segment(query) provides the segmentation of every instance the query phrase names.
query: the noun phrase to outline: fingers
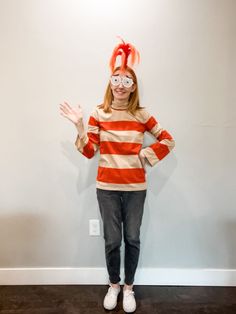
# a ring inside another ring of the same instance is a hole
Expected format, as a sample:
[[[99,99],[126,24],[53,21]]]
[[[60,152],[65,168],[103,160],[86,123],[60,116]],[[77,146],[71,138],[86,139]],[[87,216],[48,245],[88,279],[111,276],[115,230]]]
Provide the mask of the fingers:
[[[64,111],[62,112],[68,113],[72,113],[74,111],[72,107],[65,101],[61,104],[60,105],[60,109]],[[80,111],[82,111],[81,105],[79,103],[77,106]]]
[[[63,114],[68,114],[69,112],[68,108],[62,104],[60,104],[60,108],[61,112],[65,113]]]
[[[62,105],[63,109],[68,112],[70,112],[72,109],[68,103],[64,102]]]
[[[142,161],[142,165],[145,172],[146,174],[146,164],[144,158]]]
[[[73,109],[65,100],[61,105],[60,103],[60,106],[61,112],[62,110],[64,114],[69,114],[73,113]]]
[[[60,115],[68,119],[69,119],[67,114],[62,111],[60,111]]]
[[[145,173],[146,173],[146,161],[144,156],[142,152],[143,151],[140,151],[139,156],[139,158],[140,160]]]
[[[67,118],[67,116],[64,112],[60,112],[60,113],[62,116]]]
[[[65,101],[64,100],[64,105],[67,109],[71,109],[70,105]]]
[[[60,109],[64,111],[63,112],[68,114],[69,113],[72,111],[72,107],[65,101],[61,104],[60,105]]]

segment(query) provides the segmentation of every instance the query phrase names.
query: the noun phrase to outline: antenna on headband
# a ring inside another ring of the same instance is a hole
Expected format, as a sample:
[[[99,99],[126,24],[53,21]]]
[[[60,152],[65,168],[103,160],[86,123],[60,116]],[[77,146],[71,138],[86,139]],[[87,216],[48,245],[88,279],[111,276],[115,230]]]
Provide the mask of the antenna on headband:
[[[111,56],[109,65],[111,70],[111,72],[113,72],[115,68],[116,60],[118,56],[121,56],[121,63],[120,68],[121,66],[121,71],[124,72],[129,63],[130,68],[131,66],[132,68],[136,61],[139,63],[140,61],[140,55],[138,51],[133,45],[129,43],[125,43],[123,39],[119,36],[116,36],[121,39],[122,43],[116,46],[113,51],[112,56]]]

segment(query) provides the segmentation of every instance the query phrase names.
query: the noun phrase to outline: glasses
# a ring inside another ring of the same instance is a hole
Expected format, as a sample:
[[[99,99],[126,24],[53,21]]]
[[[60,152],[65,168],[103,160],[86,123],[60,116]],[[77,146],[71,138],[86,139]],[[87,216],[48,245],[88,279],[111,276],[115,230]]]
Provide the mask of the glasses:
[[[115,86],[118,86],[122,83],[123,86],[127,88],[131,87],[134,83],[133,79],[132,78],[116,75],[112,75],[110,79],[111,84]]]

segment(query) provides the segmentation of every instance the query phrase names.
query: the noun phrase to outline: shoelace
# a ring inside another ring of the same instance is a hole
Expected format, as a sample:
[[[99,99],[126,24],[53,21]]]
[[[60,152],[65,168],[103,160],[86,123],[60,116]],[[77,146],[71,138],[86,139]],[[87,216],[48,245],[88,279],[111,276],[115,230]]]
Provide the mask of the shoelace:
[[[124,294],[126,298],[127,298],[134,295],[134,291],[132,290],[125,290],[125,294]]]
[[[118,291],[118,289],[114,288],[110,285],[110,288],[108,290],[108,294],[112,295],[110,294],[112,294],[116,296]],[[117,289],[117,293],[116,291]]]

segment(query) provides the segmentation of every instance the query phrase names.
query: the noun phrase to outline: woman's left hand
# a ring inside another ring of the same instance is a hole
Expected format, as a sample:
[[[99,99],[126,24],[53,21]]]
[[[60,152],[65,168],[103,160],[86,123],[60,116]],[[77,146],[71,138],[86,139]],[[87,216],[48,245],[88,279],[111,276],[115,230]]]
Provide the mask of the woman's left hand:
[[[143,152],[142,153],[142,149],[139,153],[139,157],[144,170],[146,173],[146,158]]]

